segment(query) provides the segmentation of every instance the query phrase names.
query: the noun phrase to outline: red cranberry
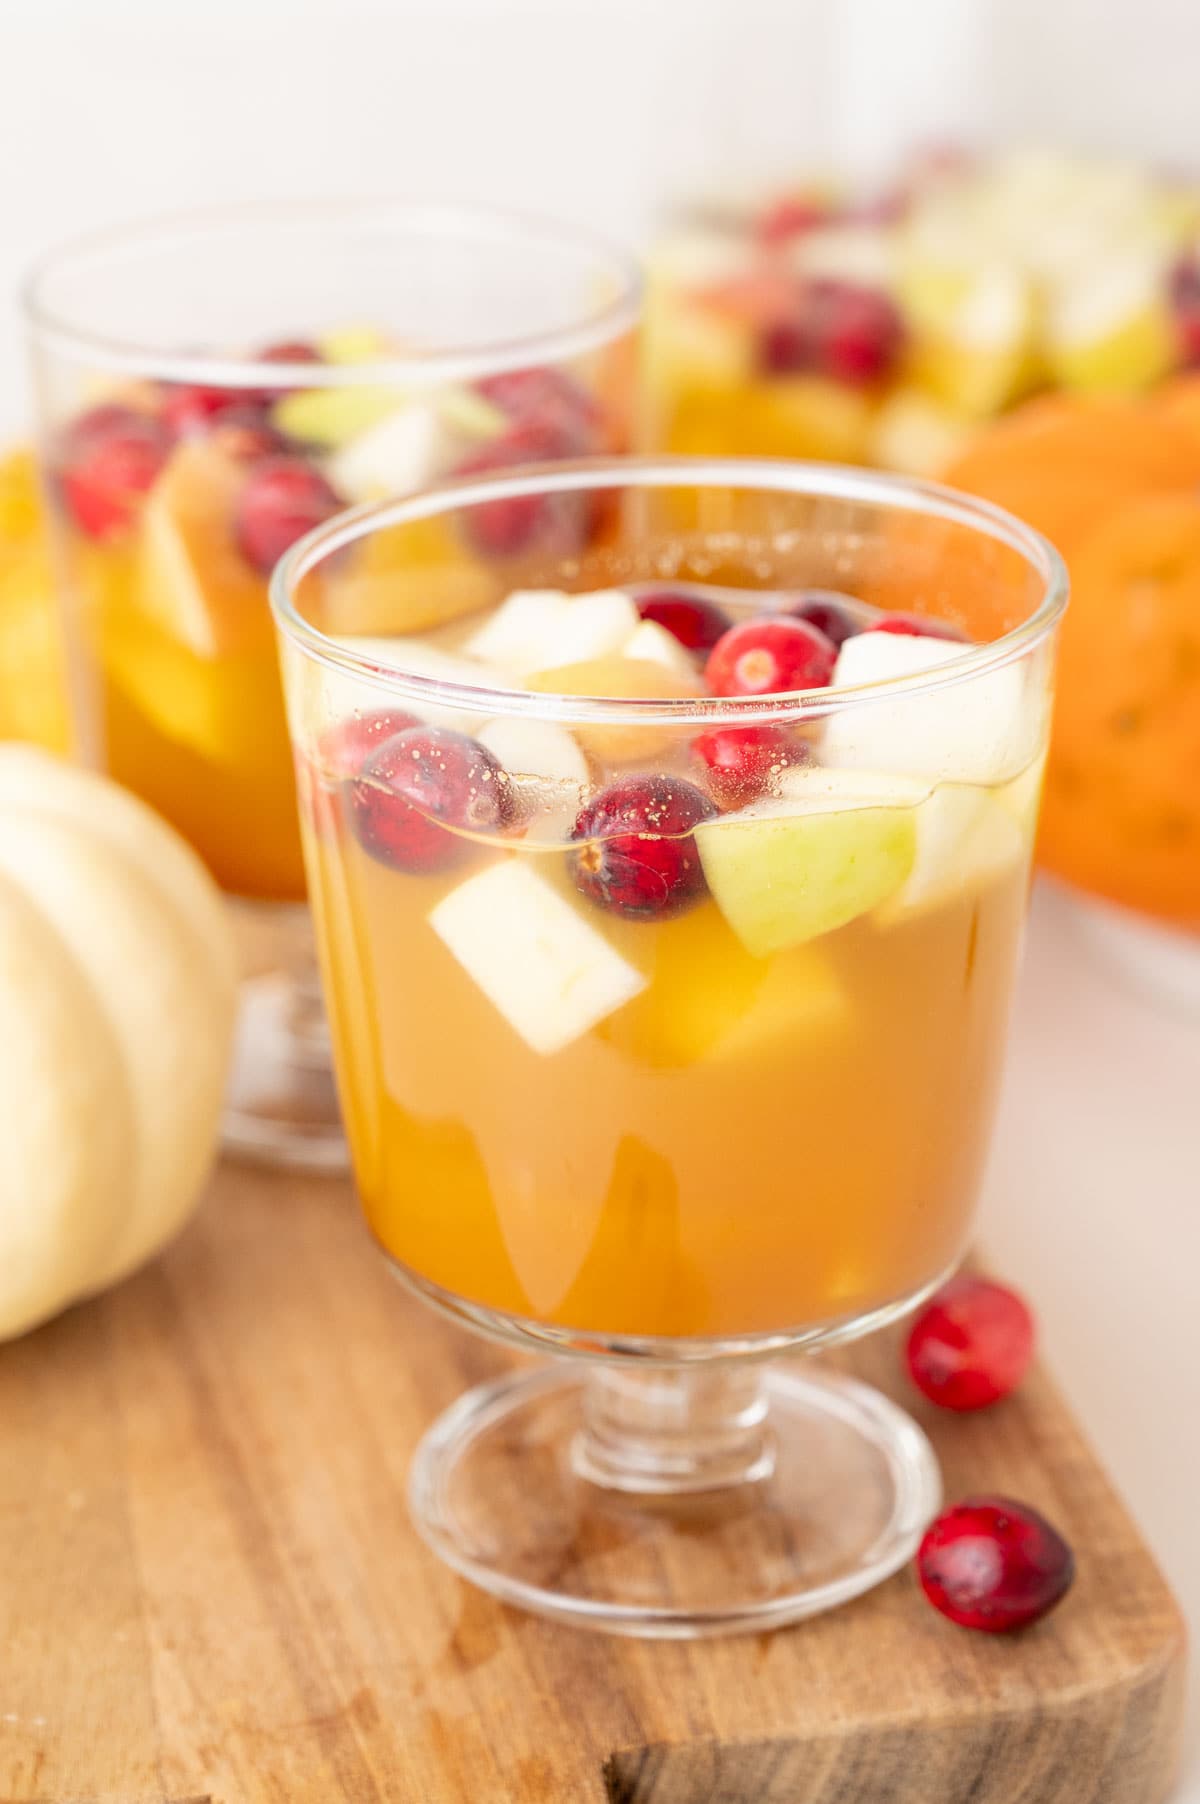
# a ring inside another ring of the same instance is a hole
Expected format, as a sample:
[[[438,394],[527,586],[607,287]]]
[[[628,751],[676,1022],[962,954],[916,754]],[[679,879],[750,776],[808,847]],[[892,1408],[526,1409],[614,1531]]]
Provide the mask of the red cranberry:
[[[347,717],[334,723],[320,735],[313,758],[298,762],[298,785],[302,802],[316,831],[326,833],[336,832],[338,817],[338,799],[344,782],[358,775],[369,757],[384,741],[421,724],[416,716],[399,710],[384,710]]]
[[[761,370],[768,375],[787,375],[802,372],[813,367],[814,351],[810,334],[804,322],[797,318],[778,318],[768,322],[762,327],[758,339],[758,360]]]
[[[162,406],[162,420],[174,437],[189,437],[205,433],[220,419],[245,410],[247,404],[245,393],[235,388],[190,384],[172,384],[165,387]]]
[[[66,430],[58,451],[61,492],[75,523],[92,538],[105,539],[118,534],[131,523],[139,502],[157,478],[169,454],[170,438],[157,418],[117,404],[103,404],[78,417]]]
[[[904,612],[893,612],[882,615],[871,623],[865,630],[899,635],[924,636],[950,641],[969,643],[967,636],[958,626],[948,622]]]
[[[817,346],[817,364],[820,372],[851,386],[869,384],[890,374],[904,342],[904,329],[900,314],[889,296],[883,292],[831,280],[812,283],[813,328]]]
[[[545,554],[567,555],[582,548],[590,533],[594,516],[591,497],[586,491],[542,492],[486,501],[467,508],[460,515],[462,529],[475,550],[488,557],[512,557],[535,550]],[[574,445],[560,427],[529,422],[512,425],[506,432],[459,463],[454,474],[461,476],[490,474],[523,464],[557,460],[574,455]]]
[[[961,1274],[942,1287],[918,1314],[911,1327],[906,1348],[907,1367],[914,1382],[926,1397],[943,1407],[964,1412],[983,1408],[1010,1394],[1023,1379],[1033,1357],[1035,1329],[1030,1309],[1015,1292],[991,1280]]]
[[[557,428],[577,441],[572,454],[581,455],[589,449],[600,420],[600,411],[594,398],[573,376],[555,366],[539,366],[499,373],[482,379],[477,385],[479,393],[513,421]]]
[[[417,725],[384,740],[349,786],[351,817],[358,843],[377,861],[410,874],[447,870],[469,857],[473,843],[464,835],[494,832],[505,826],[510,811],[506,776],[496,758],[480,743],[454,730]]]
[[[368,758],[384,741],[423,724],[417,717],[398,708],[350,716],[334,723],[321,734],[317,746],[315,763],[327,782],[336,783],[359,774]]]
[[[260,363],[297,365],[312,365],[324,362],[324,358],[318,348],[308,341],[294,340],[274,343],[257,352],[253,360]],[[272,386],[245,391],[246,398],[264,406],[269,405],[289,392],[289,388]]]
[[[713,693],[725,696],[774,694],[829,685],[836,661],[836,647],[824,634],[806,621],[786,617],[755,618],[738,624],[725,633],[710,653],[704,674]]]
[[[664,590],[642,597],[637,604],[640,617],[662,626],[687,650],[708,652],[732,624],[729,615],[715,603],[702,597]]]
[[[866,628],[868,621],[861,605],[834,592],[813,590],[785,610],[789,616],[804,620],[818,629],[837,647]]]
[[[302,535],[338,511],[342,503],[324,476],[302,457],[285,455],[267,459],[251,470],[239,499],[234,524],[238,545],[249,564],[263,575],[268,575],[280,558]]]
[[[211,439],[225,455],[237,462],[251,463],[287,453],[290,441],[271,424],[265,412],[251,404],[227,411],[217,416],[210,433]]]
[[[1072,1550],[1057,1531],[1037,1510],[998,1495],[969,1498],[945,1510],[928,1528],[917,1553],[917,1573],[926,1597],[943,1615],[962,1626],[997,1634],[1019,1629],[1041,1618],[1065,1596],[1075,1576]]]
[[[720,726],[700,734],[693,743],[693,749],[704,768],[708,788],[722,810],[738,809],[762,794],[785,768],[810,761],[811,752],[806,742],[797,738],[780,725]]]
[[[265,408],[243,391],[194,385],[169,387],[165,392],[161,418],[174,438],[208,437],[214,439],[226,454],[238,461],[253,461],[285,450],[288,442],[270,423]]]
[[[1200,265],[1195,256],[1189,254],[1180,258],[1172,269],[1169,280],[1169,302],[1174,322],[1180,360],[1186,367],[1200,362]]]
[[[759,361],[767,373],[811,372],[851,386],[867,386],[889,375],[903,346],[904,330],[900,314],[889,296],[881,291],[830,278],[810,280],[801,291],[793,314],[780,316],[768,325],[759,340]]]
[[[807,232],[828,224],[832,215],[828,205],[813,197],[785,196],[771,203],[759,218],[756,233],[763,243],[773,246],[786,244]]]
[[[597,905],[631,920],[662,919],[682,912],[706,894],[707,886],[692,829],[717,813],[711,801],[689,781],[665,776],[643,774],[617,779],[583,808],[574,824],[573,839],[586,842],[573,855],[574,882],[582,894]]]

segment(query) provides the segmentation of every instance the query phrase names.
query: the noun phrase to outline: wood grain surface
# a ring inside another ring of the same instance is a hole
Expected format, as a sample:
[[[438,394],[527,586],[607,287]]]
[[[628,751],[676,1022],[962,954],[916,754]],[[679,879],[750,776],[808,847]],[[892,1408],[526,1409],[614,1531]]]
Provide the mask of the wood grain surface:
[[[1158,1804],[1168,1790],[1180,1715],[1183,1635],[1177,1610],[1139,1537],[1044,1374],[1013,1400],[974,1420],[921,1413],[943,1457],[948,1494],[1000,1489],[1042,1506],[1075,1543],[1080,1577],[1062,1610],[1020,1638],[988,1638],[956,1630],[927,1607],[907,1572],[845,1609],[781,1634],[688,1645],[626,1642],[574,1632],[500,1607],[460,1582],[427,1554],[406,1519],[406,1467],[421,1429],[466,1386],[504,1367],[506,1354],[439,1321],[398,1287],[371,1247],[347,1185],[224,1168],[195,1224],[162,1261],[122,1287],[0,1353],[0,1797],[12,1804],[558,1804]],[[842,1361],[912,1404],[897,1370],[895,1341],[885,1336]]]

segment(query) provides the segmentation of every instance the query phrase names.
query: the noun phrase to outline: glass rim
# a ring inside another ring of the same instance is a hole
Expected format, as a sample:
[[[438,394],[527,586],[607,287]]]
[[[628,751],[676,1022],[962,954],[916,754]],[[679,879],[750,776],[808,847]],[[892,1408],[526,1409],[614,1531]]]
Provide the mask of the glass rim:
[[[1054,630],[1068,601],[1068,573],[1059,552],[1042,534],[996,505],[938,483],[847,466],[779,459],[671,456],[583,458],[515,467],[501,475],[450,480],[406,496],[346,509],[303,536],[281,559],[270,576],[269,597],[278,633],[313,661],[382,690],[465,713],[528,716],[571,723],[711,725],[734,718],[768,722],[813,719],[898,696],[914,697],[951,688],[1002,668],[1024,657]],[[450,681],[408,670],[373,651],[361,651],[311,625],[296,608],[294,594],[302,580],[331,556],[376,531],[476,505],[528,495],[629,487],[742,489],[896,507],[971,528],[1017,552],[1042,579],[1042,600],[1021,622],[994,641],[966,647],[961,656],[927,670],[871,683],[791,691],[769,696],[630,698],[570,695]]]
[[[150,215],[61,240],[36,257],[19,286],[19,305],[27,329],[38,344],[104,370],[163,380],[227,388],[387,386],[424,388],[583,355],[634,328],[642,310],[644,279],[637,257],[604,234],[535,212],[463,202],[384,198],[260,200]],[[319,229],[363,230],[477,242],[482,245],[524,244],[574,251],[614,277],[616,294],[569,325],[497,339],[442,346],[345,364],[290,363],[209,354],[203,351],[167,351],[90,329],[60,314],[46,299],[45,286],[64,268],[185,244],[220,229],[303,231]]]

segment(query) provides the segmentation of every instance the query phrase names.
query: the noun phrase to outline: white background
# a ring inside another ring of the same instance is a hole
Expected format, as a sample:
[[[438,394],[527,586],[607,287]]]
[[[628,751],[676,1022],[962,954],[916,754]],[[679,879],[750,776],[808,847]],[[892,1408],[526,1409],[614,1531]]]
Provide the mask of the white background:
[[[145,212],[235,198],[363,193],[439,194],[538,206],[642,242],[662,202],[690,188],[884,144],[900,130],[1064,139],[1087,146],[1200,163],[1195,123],[1200,70],[1200,13],[1186,0],[864,0],[301,0],[0,0],[0,178],[4,212],[0,248],[0,428],[18,426],[24,409],[22,361],[12,292],[35,251],[65,234]],[[1197,1357],[1200,1032],[1167,1020],[1120,990],[1091,964],[1062,909],[1044,901],[1026,969],[1006,1103],[985,1213],[990,1248],[1039,1301],[1051,1357],[1197,1623],[1200,1619],[1200,1361]],[[1200,1771],[1186,1796],[1200,1802]]]

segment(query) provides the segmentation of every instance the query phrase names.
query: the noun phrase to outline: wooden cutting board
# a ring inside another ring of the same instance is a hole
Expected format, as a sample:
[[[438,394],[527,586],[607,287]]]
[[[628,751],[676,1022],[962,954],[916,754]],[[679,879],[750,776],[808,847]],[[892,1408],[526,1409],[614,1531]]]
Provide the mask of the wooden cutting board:
[[[462,1388],[503,1367],[507,1355],[444,1324],[406,1295],[373,1253],[346,1184],[223,1170],[196,1224],[159,1264],[116,1291],[0,1353],[0,1797],[10,1804],[518,1804],[1058,1804],[1155,1804],[1167,1794],[1180,1718],[1183,1634],[1177,1609],[1139,1537],[1044,1374],[991,1414],[961,1420],[919,1410],[943,1458],[948,1492],[1005,1490],[1044,1508],[1075,1543],[1080,1578],[1062,1610],[1020,1638],[989,1638],[956,1630],[927,1607],[908,1572],[842,1611],[776,1635],[688,1645],[623,1642],[584,1634],[505,1610],[457,1580],[424,1551],[405,1516],[406,1465],[421,1430]],[[909,1401],[891,1340],[884,1337],[844,1362]]]

